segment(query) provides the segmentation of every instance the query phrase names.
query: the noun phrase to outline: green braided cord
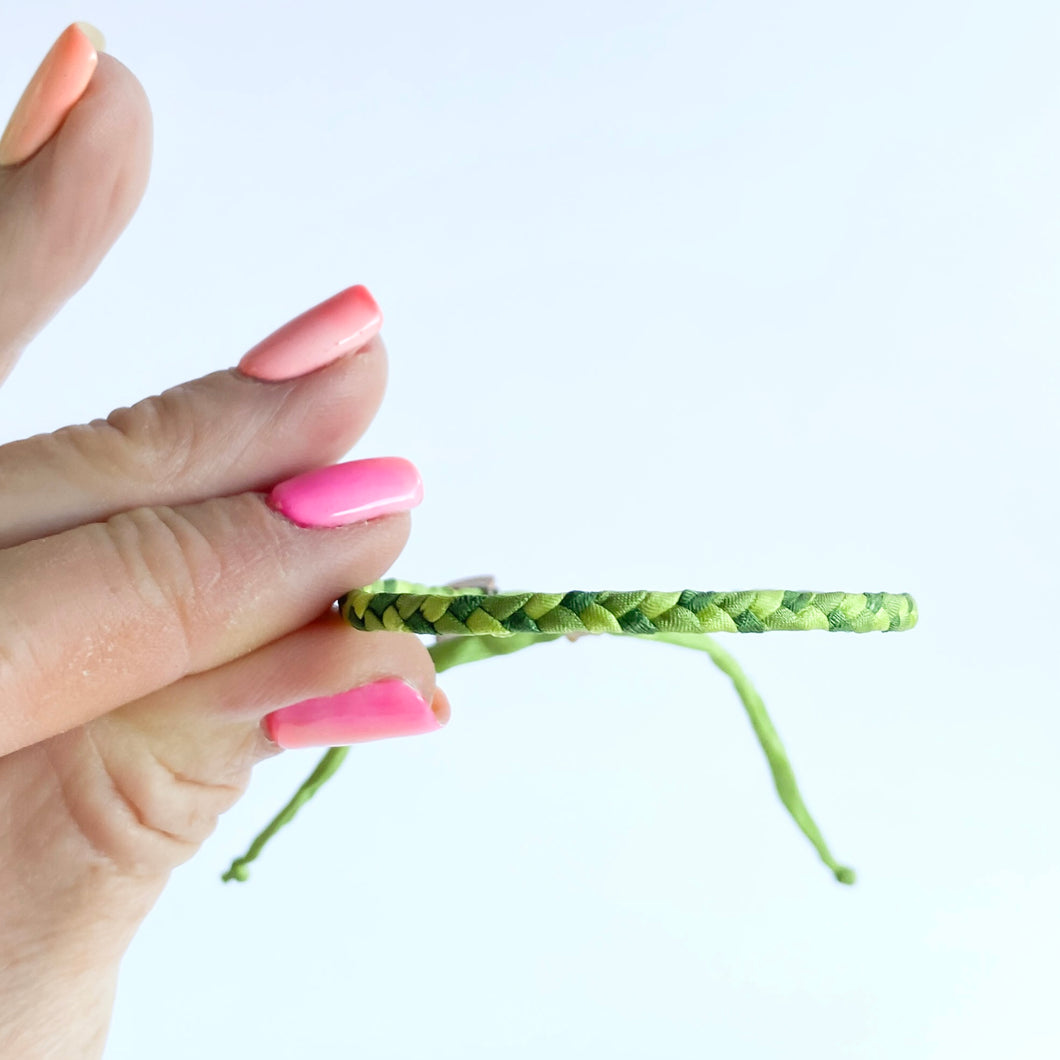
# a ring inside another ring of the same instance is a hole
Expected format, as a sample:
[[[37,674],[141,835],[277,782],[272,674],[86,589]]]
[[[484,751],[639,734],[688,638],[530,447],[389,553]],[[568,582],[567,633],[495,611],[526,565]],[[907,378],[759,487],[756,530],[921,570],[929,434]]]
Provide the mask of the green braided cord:
[[[741,699],[771,769],[777,791],[783,804],[840,883],[854,884],[855,871],[838,863],[832,856],[820,831],[802,800],[790,762],[760,696],[734,659],[711,638],[703,635],[659,634],[652,639],[707,652],[715,664],[730,677]],[[247,865],[259,855],[269,839],[279,831],[336,771],[348,751],[347,746],[328,750],[317,766],[292,799],[255,839],[246,854],[235,860],[221,879],[247,881]],[[438,673],[488,656],[505,654],[561,637],[559,633],[547,635],[524,633],[505,636],[460,637],[434,644],[428,648]]]
[[[674,591],[572,591],[564,593],[505,592],[491,593],[478,589],[427,586],[395,579],[386,579],[346,593],[338,600],[341,615],[354,629],[402,631],[420,634],[506,637],[517,633],[560,634],[575,632],[641,635],[731,632],[756,633],[786,630],[816,630],[858,632],[910,630],[917,622],[917,606],[910,594],[824,592],[764,590],[722,592]]]

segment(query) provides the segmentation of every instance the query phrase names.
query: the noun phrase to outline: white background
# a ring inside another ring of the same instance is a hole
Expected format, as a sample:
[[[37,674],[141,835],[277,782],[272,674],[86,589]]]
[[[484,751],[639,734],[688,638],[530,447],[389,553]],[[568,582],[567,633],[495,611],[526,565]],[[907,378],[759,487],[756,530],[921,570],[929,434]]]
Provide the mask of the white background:
[[[351,1056],[376,1058],[1055,1057],[1059,886],[1057,673],[1058,137],[1060,10],[1051,2],[627,2],[273,3],[4,2],[0,103],[8,111],[55,36],[74,18],[92,20],[147,89],[155,115],[154,169],[142,209],[96,275],[28,350],[0,394],[3,441],[81,421],[225,366],[285,320],[352,283],[366,283],[382,305],[392,372],[384,407],[354,455],[405,455],[422,469],[427,494],[393,575],[429,582],[493,572],[503,589],[764,588],[913,592],[921,624],[905,634],[721,636],[763,693],[832,850],[860,872],[855,888],[838,886],[785,814],[733,689],[704,655],[619,637],[556,642],[444,674],[454,718],[441,734],[366,744],[238,885],[218,877],[312,767],[318,751],[290,752],[260,767],[249,793],[172,883],[126,957],[108,1057]]]

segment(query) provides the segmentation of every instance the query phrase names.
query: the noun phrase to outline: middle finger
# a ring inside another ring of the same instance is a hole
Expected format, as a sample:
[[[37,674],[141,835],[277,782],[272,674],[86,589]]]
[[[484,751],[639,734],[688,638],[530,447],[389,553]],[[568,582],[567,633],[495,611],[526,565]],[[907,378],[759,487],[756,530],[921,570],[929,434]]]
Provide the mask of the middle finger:
[[[387,374],[385,345],[377,334],[359,347],[336,345],[356,332],[377,307],[363,287],[351,287],[308,311],[276,332],[303,357],[321,364],[338,349],[341,356],[326,367],[286,381],[260,381],[232,368],[185,383],[100,419],[0,446],[0,550],[140,507],[192,505],[210,498],[270,488],[276,482],[341,458],[364,433],[381,404]]]

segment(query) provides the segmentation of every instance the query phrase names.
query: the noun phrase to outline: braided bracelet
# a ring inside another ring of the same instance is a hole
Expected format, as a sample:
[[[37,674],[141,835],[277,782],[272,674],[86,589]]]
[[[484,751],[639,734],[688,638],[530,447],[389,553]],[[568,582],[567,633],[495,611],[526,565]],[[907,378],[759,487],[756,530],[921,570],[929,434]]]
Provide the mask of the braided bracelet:
[[[431,587],[389,578],[343,595],[338,602],[342,617],[357,630],[409,631],[417,634],[510,636],[515,633],[564,634],[574,632],[645,635],[668,633],[764,632],[786,630],[817,630],[857,632],[908,630],[917,623],[916,603],[909,594],[817,592],[762,590],[728,592],[572,591],[565,593],[491,593],[487,588],[466,586]]]
[[[340,614],[353,629],[399,631],[436,636],[429,650],[437,672],[494,655],[507,654],[537,643],[597,633],[623,634],[705,651],[734,685],[769,764],[781,802],[840,883],[854,884],[855,872],[835,860],[804,803],[784,748],[758,693],[734,659],[707,634],[718,632],[758,633],[787,630],[823,630],[833,632],[895,632],[914,628],[918,618],[915,600],[907,594],[759,590],[727,592],[573,591],[563,593],[497,592],[492,577],[431,586],[389,578],[346,593],[337,601]],[[329,749],[298,791],[221,878],[226,881],[248,879],[248,864],[257,858],[268,841],[282,828],[337,770],[350,750],[344,746]]]

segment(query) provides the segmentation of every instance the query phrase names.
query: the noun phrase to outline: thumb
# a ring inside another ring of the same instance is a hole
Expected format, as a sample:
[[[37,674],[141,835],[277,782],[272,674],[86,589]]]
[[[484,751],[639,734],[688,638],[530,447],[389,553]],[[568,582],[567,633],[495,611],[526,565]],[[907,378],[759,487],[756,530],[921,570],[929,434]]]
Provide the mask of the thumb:
[[[126,226],[143,196],[150,167],[152,124],[149,104],[140,82],[120,62],[99,52],[103,39],[93,28],[74,22],[59,36],[22,94],[0,143],[0,384],[7,377],[24,347],[87,280]]]

